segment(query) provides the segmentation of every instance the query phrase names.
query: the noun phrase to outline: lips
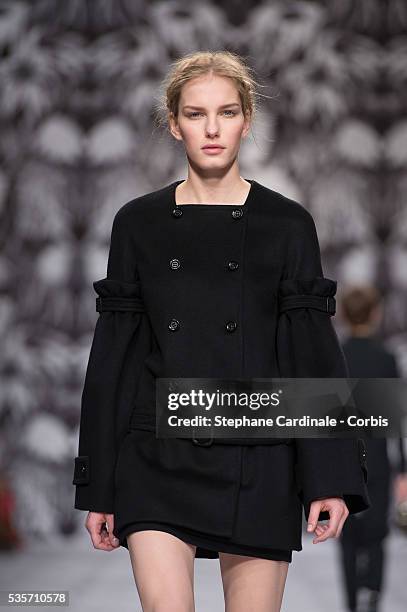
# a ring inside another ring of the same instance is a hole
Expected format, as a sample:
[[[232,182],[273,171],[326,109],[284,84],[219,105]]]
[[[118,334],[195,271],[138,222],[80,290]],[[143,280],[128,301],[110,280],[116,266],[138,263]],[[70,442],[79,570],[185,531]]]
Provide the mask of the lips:
[[[220,145],[208,145],[203,147],[202,148],[206,150],[217,149],[223,149],[224,147]]]

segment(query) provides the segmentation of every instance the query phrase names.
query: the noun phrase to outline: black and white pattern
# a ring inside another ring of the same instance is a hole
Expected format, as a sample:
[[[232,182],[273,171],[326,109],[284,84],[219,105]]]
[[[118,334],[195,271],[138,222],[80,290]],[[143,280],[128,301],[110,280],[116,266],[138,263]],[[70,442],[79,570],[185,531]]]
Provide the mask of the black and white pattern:
[[[252,136],[240,150],[241,174],[297,198],[311,210],[318,228],[326,276],[338,279],[338,284],[356,280],[376,282],[386,295],[383,335],[397,353],[402,371],[407,373],[407,169],[407,123],[404,112],[407,102],[407,4],[402,0],[391,0],[385,12],[381,0],[291,1],[223,1],[63,0],[12,0],[0,2],[0,212],[1,216],[0,281],[0,474],[8,476],[16,493],[16,522],[21,532],[44,536],[54,532],[71,533],[77,526],[70,466],[76,452],[81,390],[96,316],[93,280],[104,276],[113,214],[126,201],[186,175],[183,147],[157,125],[155,113],[161,81],[171,61],[188,51],[227,48],[246,56],[264,87]]]

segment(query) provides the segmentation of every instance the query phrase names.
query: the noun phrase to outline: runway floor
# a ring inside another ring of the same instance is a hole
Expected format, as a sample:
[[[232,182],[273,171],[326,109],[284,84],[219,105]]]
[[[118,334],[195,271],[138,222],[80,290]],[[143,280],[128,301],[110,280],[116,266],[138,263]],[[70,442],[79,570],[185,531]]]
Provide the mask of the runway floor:
[[[68,539],[56,538],[49,542],[32,542],[22,551],[10,553],[0,552],[0,590],[20,589],[51,590],[68,590],[70,598],[69,612],[111,612],[117,608],[122,612],[142,612],[132,573],[128,551],[123,548],[109,553],[93,549],[86,530]],[[313,546],[311,536],[304,533],[303,538],[303,551],[293,553],[293,560],[289,570],[283,602],[282,612],[345,612],[339,581],[338,554],[338,543],[334,540]],[[393,530],[387,541],[388,563],[386,570],[386,587],[381,612],[404,612],[407,608],[407,538]],[[195,590],[196,612],[222,612],[224,608],[222,586],[218,560],[196,559],[195,564]],[[61,610],[61,607],[47,606],[46,610]]]

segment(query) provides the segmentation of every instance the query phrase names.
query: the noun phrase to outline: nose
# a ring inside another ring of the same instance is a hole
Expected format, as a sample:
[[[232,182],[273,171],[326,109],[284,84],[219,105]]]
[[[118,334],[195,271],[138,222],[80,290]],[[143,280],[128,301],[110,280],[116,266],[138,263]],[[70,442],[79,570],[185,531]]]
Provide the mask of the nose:
[[[205,129],[206,133],[206,135],[212,137],[219,134],[219,127],[216,120],[214,119],[208,119]]]

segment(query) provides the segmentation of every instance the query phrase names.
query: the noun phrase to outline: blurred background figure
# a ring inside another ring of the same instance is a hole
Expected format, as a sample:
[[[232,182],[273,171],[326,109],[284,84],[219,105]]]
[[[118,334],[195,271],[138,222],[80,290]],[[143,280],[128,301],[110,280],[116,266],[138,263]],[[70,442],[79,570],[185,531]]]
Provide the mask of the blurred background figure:
[[[399,504],[407,499],[407,478],[403,438],[366,438],[368,464],[368,489],[372,504],[370,508],[356,516],[349,516],[339,539],[342,575],[348,609],[353,612],[378,612],[384,584],[385,555],[385,540],[390,530],[390,505],[394,494],[394,503]],[[394,355],[387,349],[379,338],[378,329],[382,320],[383,311],[381,295],[375,287],[368,285],[354,285],[343,292],[340,304],[340,314],[348,330],[349,334],[343,345],[349,368],[350,378],[388,378],[399,377],[400,373]],[[397,451],[396,463],[392,464],[389,446],[396,441]]]

